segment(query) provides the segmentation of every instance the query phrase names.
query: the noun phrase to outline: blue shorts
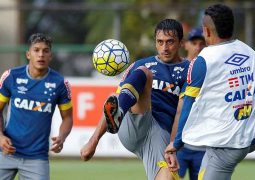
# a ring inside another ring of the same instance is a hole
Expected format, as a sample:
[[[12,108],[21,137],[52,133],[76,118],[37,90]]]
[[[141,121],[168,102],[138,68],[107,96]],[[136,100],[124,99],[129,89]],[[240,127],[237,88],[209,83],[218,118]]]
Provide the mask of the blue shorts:
[[[196,180],[198,179],[198,175],[203,157],[205,153],[205,151],[198,151],[192,150],[184,147],[178,151],[177,154],[178,161],[180,166],[179,173],[180,177],[183,178],[184,178],[185,175],[187,170],[189,170],[190,180]]]
[[[26,179],[33,180],[49,180],[49,161],[47,160],[30,159],[26,159],[18,157],[11,155],[5,155],[0,152],[0,179],[9,180],[13,180],[18,172],[19,174],[19,180],[28,180]]]

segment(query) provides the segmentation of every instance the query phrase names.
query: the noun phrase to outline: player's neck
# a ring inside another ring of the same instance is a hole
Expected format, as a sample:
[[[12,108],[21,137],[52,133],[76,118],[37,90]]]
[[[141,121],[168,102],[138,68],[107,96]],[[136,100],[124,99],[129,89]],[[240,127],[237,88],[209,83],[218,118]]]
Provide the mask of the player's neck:
[[[172,59],[172,63],[177,63],[182,62],[183,58],[178,55],[179,56],[177,56]]]
[[[48,72],[48,68],[46,69],[37,69],[29,67],[28,68],[28,72],[30,76],[34,79],[40,79],[44,77],[47,73]]]
[[[191,61],[196,58],[196,56],[190,55],[188,54],[186,58],[187,60]]]
[[[231,40],[231,38],[225,38],[223,39],[216,36],[217,37],[212,38],[209,44],[210,45],[214,45],[221,44],[227,42]]]

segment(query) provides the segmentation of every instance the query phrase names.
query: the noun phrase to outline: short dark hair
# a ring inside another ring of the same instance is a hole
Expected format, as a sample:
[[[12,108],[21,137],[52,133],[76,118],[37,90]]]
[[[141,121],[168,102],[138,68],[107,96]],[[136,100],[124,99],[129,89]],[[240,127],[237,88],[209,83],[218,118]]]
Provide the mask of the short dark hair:
[[[181,24],[181,23],[176,20],[172,19],[165,19],[163,20],[159,23],[157,25],[155,29],[155,34],[154,32],[155,38],[157,33],[157,32],[161,30],[165,31],[164,32],[164,33],[168,33],[168,31],[171,31],[178,35],[179,40],[182,40],[183,38],[183,28]]]
[[[231,38],[233,34],[234,26],[234,18],[232,10],[228,6],[221,4],[216,4],[211,6],[206,9],[204,14],[210,16],[215,25],[216,31],[219,37],[223,39],[227,38]]]
[[[29,38],[28,42],[29,46],[30,46],[36,43],[43,42],[48,45],[51,50],[52,39],[51,37],[42,33],[34,33],[36,34],[32,34]]]

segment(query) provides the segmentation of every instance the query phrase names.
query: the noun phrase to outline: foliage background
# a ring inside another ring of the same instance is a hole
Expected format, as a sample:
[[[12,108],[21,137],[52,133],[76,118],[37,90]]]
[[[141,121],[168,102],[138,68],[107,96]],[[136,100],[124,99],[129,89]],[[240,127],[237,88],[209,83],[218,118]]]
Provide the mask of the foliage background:
[[[103,40],[113,38],[121,40],[129,49],[131,56],[131,61],[135,61],[139,58],[155,54],[154,43],[154,28],[158,22],[165,18],[173,18],[178,20],[183,24],[185,36],[186,37],[189,30],[193,27],[201,25],[201,18],[203,14],[203,10],[209,5],[217,3],[224,3],[232,7],[236,18],[235,29],[235,37],[245,41],[245,36],[244,21],[246,12],[250,10],[254,18],[254,10],[255,6],[253,1],[223,0],[207,1],[203,0],[117,0],[62,0],[20,0],[20,5],[27,5],[27,9],[21,12],[21,36],[20,43],[25,43],[31,33],[38,32],[43,32],[49,34],[54,38],[54,42],[58,44],[84,44],[94,46]],[[56,55],[56,62],[52,65],[64,75],[79,76],[91,76],[92,65],[83,60],[89,61],[93,48],[90,48],[85,55],[80,55],[85,52],[73,54],[70,52],[66,54]],[[77,64],[85,64],[82,67],[86,69],[86,74],[83,69],[71,68]],[[120,18],[120,22],[119,26],[115,24],[116,18]],[[186,56],[183,50],[181,55]]]

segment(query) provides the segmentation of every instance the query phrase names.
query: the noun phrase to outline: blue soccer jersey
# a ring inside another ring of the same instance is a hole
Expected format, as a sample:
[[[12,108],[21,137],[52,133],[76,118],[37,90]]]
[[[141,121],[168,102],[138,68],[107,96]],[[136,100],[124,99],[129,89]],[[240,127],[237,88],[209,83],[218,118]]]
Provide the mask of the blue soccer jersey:
[[[57,104],[62,111],[71,108],[71,95],[68,83],[62,76],[55,71],[49,68],[48,73],[41,79],[33,79],[28,72],[28,66],[23,66],[9,70],[4,73],[1,79],[0,88],[0,101],[4,102],[8,102],[8,110],[4,133],[8,137],[10,138],[16,150],[14,155],[25,158],[40,159],[48,159],[49,142],[49,138],[51,127],[52,117]]]
[[[180,94],[185,91],[187,74],[189,63],[189,61],[185,60],[179,63],[172,64],[165,63],[156,56],[152,56],[144,59],[139,60],[132,64],[126,72],[124,78],[130,74],[134,70],[140,66],[145,66],[153,73],[153,77],[151,99],[152,113],[154,118],[157,120],[160,126],[168,131],[171,131],[177,107]],[[124,83],[120,82],[120,87]]]

